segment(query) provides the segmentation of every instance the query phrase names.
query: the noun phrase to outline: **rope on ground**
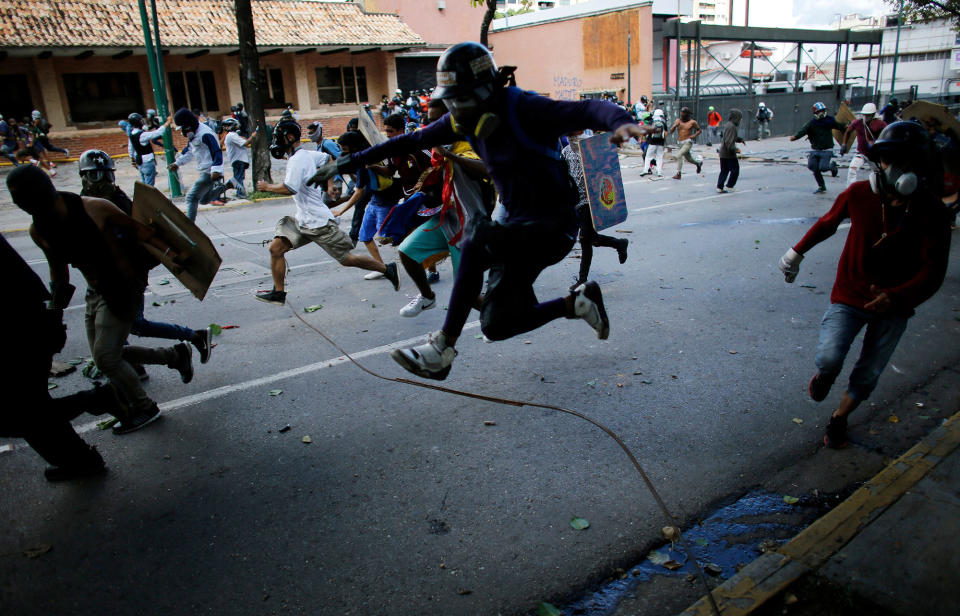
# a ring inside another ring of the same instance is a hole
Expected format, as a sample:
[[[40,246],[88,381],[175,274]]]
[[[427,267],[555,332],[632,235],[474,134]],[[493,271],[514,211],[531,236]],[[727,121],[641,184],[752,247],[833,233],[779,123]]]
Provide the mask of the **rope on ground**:
[[[294,316],[307,327],[319,335],[358,368],[364,372],[378,379],[434,390],[458,396],[517,407],[526,406],[556,411],[577,417],[595,426],[605,433],[617,443],[627,456],[656,502],[671,528],[673,528],[684,551],[691,556],[700,579],[706,591],[708,599],[716,616],[720,616],[720,611],[702,568],[691,550],[680,529],[676,525],[672,515],[647,474],[631,450],[619,436],[609,428],[592,418],[579,412],[554,405],[496,397],[408,379],[383,376],[362,365],[323,332],[305,320],[290,303],[286,302]]]

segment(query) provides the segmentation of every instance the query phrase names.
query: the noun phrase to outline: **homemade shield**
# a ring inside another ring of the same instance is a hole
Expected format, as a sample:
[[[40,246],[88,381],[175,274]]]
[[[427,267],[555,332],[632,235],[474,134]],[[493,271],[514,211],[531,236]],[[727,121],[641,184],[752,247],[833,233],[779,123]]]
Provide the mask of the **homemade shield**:
[[[158,237],[180,256],[178,264],[153,246],[144,246],[154,256],[188,289],[199,299],[203,299],[219,268],[222,260],[209,238],[179,209],[160,191],[153,187],[138,181],[135,184],[132,215],[135,220],[154,229]]]
[[[368,112],[362,106],[358,110],[358,125],[360,131],[370,144],[372,146],[378,145],[388,139],[379,131],[374,120]]]
[[[857,118],[852,112],[845,102],[841,102],[840,106],[835,117],[838,122],[847,125],[847,126]],[[844,144],[842,140],[843,136],[843,131],[833,130],[834,139],[839,145],[846,145],[848,149],[852,147],[856,139],[856,134],[852,131],[847,140],[846,144]]]
[[[927,129],[942,158],[945,170],[955,174],[960,174],[960,130],[960,122],[943,106],[925,101],[916,101],[901,111],[901,116],[903,120],[917,121]]]
[[[609,134],[600,134],[579,141],[585,187],[595,229],[599,231],[623,222],[628,218],[617,147],[609,141]]]

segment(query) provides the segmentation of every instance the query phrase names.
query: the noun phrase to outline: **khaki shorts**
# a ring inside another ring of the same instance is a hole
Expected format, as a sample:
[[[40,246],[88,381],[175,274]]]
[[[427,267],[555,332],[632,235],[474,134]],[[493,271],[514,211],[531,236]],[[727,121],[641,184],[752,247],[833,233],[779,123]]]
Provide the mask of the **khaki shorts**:
[[[275,237],[285,237],[295,249],[313,241],[338,262],[342,262],[355,247],[348,235],[343,232],[335,222],[331,221],[323,227],[312,229],[301,227],[293,217],[286,216],[279,220],[275,229]]]

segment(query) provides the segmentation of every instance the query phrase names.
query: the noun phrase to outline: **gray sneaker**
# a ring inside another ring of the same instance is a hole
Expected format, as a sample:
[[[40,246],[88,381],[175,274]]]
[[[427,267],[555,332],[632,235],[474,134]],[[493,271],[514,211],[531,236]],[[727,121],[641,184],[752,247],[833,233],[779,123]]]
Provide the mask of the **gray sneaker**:
[[[207,328],[196,330],[193,337],[190,341],[197,349],[200,357],[202,365],[208,362],[212,349],[212,331],[208,326]]]
[[[193,377],[192,354],[192,350],[191,346],[185,343],[179,343],[173,347],[177,354],[177,360],[168,367],[176,370],[180,373],[182,382],[186,384],[190,382]]]
[[[391,357],[406,370],[420,377],[438,380],[444,380],[449,373],[457,353],[454,347],[446,345],[446,336],[441,330],[429,335],[427,342],[417,346],[403,349],[397,349],[391,352]]]
[[[161,412],[155,402],[151,408],[146,411],[136,412],[125,418],[113,426],[112,430],[114,434],[120,435],[129,433],[140,429],[155,421],[161,417]]]

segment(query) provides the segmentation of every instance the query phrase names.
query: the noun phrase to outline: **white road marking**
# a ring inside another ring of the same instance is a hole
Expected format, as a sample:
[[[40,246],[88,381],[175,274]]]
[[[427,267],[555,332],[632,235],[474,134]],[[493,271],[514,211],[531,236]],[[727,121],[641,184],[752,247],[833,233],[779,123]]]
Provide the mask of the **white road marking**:
[[[241,391],[259,387],[263,387],[282,380],[300,376],[349,362],[346,356],[342,355],[331,359],[283,371],[262,377],[213,389],[159,404],[159,408],[164,413],[216,399]],[[384,353],[425,340],[425,334],[416,337],[398,341],[351,354],[357,360]],[[74,427],[77,433],[82,434],[98,429],[99,420]],[[13,446],[0,446],[0,454],[26,447],[20,442]],[[463,332],[479,327],[479,321],[473,321],[464,325]]]
[[[743,194],[756,191],[752,190],[743,190],[736,193],[716,194],[692,199],[666,203],[654,206],[650,206],[642,208],[633,209],[632,212],[640,212],[672,206],[686,204],[696,202],[725,197],[725,196],[735,194]]]

